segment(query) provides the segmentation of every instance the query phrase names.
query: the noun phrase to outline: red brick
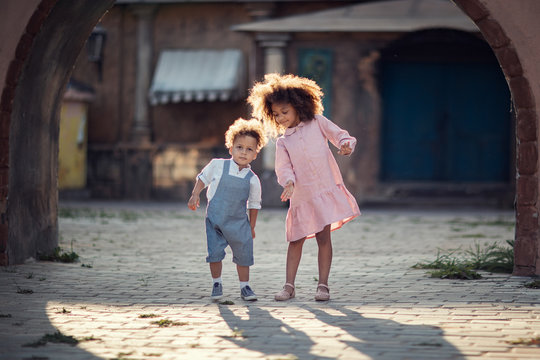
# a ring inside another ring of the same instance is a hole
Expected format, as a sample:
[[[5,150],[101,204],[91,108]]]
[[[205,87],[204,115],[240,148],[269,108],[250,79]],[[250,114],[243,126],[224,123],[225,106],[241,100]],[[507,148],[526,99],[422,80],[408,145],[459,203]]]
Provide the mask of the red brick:
[[[516,209],[516,239],[528,237],[532,234],[538,234],[539,227],[538,215],[538,211],[535,206],[527,205],[523,205],[517,204]]]
[[[10,114],[7,112],[2,111],[1,113],[0,111],[0,139],[4,138],[8,139],[9,138],[10,130]]]
[[[5,212],[6,212],[7,205],[8,187],[7,185],[4,185],[0,186],[0,213]]]
[[[16,59],[11,62],[9,66],[8,70],[6,74],[6,79],[5,81],[7,86],[11,87],[15,87],[18,82],[20,75],[22,70],[23,64],[22,60],[18,60]]]
[[[39,5],[38,9],[48,14],[57,2],[59,0],[42,0]]]
[[[525,77],[516,77],[510,79],[509,86],[511,91],[515,106],[519,109],[524,108],[534,108],[535,105],[534,100],[529,82]]]
[[[16,59],[21,60],[19,61],[24,61],[30,52],[33,43],[34,37],[30,35],[26,32],[21,38],[17,46],[16,51]]]
[[[538,180],[537,176],[531,175],[521,175],[517,180],[516,188],[517,196],[517,203],[520,205],[533,205],[537,203],[538,197]]]
[[[532,109],[518,109],[517,116],[517,136],[520,142],[537,141],[537,129],[538,119],[536,111]]]
[[[9,164],[9,139],[5,138],[0,138],[0,167],[7,167]]]
[[[514,245],[514,255],[515,265],[521,267],[536,267],[537,251],[537,239],[536,234],[531,233],[525,236],[521,236],[516,238]]]
[[[8,258],[7,253],[0,253],[0,266],[5,266],[9,265],[8,262]]]
[[[10,114],[12,110],[12,106],[14,95],[14,87],[8,85],[3,88],[2,93],[0,99],[0,111],[10,112]]]
[[[512,46],[507,46],[494,50],[495,54],[504,71],[505,75],[509,78],[521,76],[523,74],[523,70],[518,56],[515,50]]]
[[[0,188],[4,187],[9,185],[9,168],[7,167],[0,167]]]
[[[517,164],[517,170],[519,175],[535,175],[537,171],[538,151],[537,146],[537,142],[525,142],[518,145]]]
[[[477,21],[488,16],[489,13],[485,6],[478,1],[474,0],[453,0],[456,5],[467,15],[473,20]]]
[[[483,35],[486,40],[491,46],[494,49],[500,48],[506,45],[510,44],[510,40],[498,22],[488,17],[480,20],[476,22]]]
[[[7,248],[8,230],[8,224],[1,224],[0,222],[0,253],[4,253],[5,252]]]
[[[26,32],[31,35],[36,35],[39,31],[44,22],[48,15],[48,12],[42,10],[38,8],[33,14],[30,19],[28,23],[26,28]]]

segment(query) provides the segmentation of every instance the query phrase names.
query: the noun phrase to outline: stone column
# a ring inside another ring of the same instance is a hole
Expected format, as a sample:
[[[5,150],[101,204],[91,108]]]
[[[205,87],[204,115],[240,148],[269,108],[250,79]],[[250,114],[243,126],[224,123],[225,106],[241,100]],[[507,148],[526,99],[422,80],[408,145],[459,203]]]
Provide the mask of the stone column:
[[[145,200],[151,198],[153,185],[153,158],[154,148],[151,142],[151,131],[149,115],[149,104],[147,95],[150,87],[152,69],[153,45],[152,37],[154,15],[157,9],[156,5],[133,5],[130,9],[137,19],[137,42],[134,116],[128,142],[121,145],[123,161],[123,198]]]
[[[141,6],[133,6],[131,9],[132,13],[136,15],[137,19],[137,51],[136,82],[134,108],[134,118],[130,137],[133,142],[138,143],[150,143],[150,131],[147,94],[150,87],[151,76],[152,48],[152,28],[153,18],[156,10],[156,6],[143,5]]]
[[[262,47],[264,52],[264,73],[285,73],[285,49],[290,36],[282,33],[274,34],[265,34],[258,34],[256,38],[260,47]],[[262,154],[263,172],[262,176],[263,190],[263,203],[267,206],[281,206],[282,204],[280,200],[281,188],[277,182],[276,176],[274,171],[275,155],[275,141],[271,139],[263,149]]]

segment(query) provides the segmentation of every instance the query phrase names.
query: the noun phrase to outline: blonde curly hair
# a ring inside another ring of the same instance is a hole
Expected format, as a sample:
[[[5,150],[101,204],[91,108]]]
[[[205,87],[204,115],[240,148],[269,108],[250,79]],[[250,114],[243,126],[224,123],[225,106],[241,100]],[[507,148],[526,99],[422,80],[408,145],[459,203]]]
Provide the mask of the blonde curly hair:
[[[267,143],[267,137],[266,137],[263,125],[260,121],[256,119],[246,120],[242,118],[238,118],[228,129],[225,134],[225,144],[228,149],[232,148],[234,142],[238,136],[249,136],[254,137],[257,143],[257,147],[256,151],[259,152],[263,146]]]
[[[317,83],[310,79],[290,74],[282,75],[275,73],[266,74],[263,82],[256,82],[250,91],[247,101],[252,107],[252,116],[262,120],[269,134],[275,136],[283,133],[285,129],[277,122],[273,115],[272,109],[272,105],[276,103],[280,104],[284,103],[293,106],[298,115],[300,121],[308,122],[312,120],[316,114],[322,114],[324,109],[322,102],[323,92]]]

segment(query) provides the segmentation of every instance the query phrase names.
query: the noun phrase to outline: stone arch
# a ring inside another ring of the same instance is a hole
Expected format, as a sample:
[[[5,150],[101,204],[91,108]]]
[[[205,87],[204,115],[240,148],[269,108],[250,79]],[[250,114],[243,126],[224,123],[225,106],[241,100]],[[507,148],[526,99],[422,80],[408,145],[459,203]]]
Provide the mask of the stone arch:
[[[492,16],[488,7],[479,0],[453,0],[457,5],[474,21],[493,50],[499,62],[507,80],[512,96],[512,100],[516,115],[516,197],[515,201],[516,223],[514,254],[515,260],[514,275],[530,275],[539,274],[540,270],[537,266],[538,258],[538,242],[539,234],[538,211],[538,136],[537,131],[538,115],[529,81],[524,75],[521,61],[511,40],[504,29]]]
[[[0,138],[0,265],[19,263],[41,251],[49,251],[57,245],[57,183],[58,111],[62,93],[76,58],[96,22],[113,4],[115,0],[90,0],[74,2],[70,0],[36,0],[37,7],[19,41],[14,58],[9,63],[0,99],[0,129],[3,134]],[[524,74],[521,61],[510,38],[497,20],[493,18],[486,0],[453,0],[457,5],[475,22],[494,51],[508,81],[517,115],[516,168],[517,177],[516,192],[515,275],[540,274],[540,267],[537,267],[539,230],[538,213],[538,137],[537,133],[538,115],[529,80]]]
[[[3,126],[9,128],[9,136],[3,152],[2,167],[8,167],[8,176],[3,172],[0,182],[2,209],[2,230],[0,241],[5,245],[0,255],[0,264],[20,263],[37,254],[51,252],[58,244],[57,214],[58,118],[62,95],[76,59],[95,25],[101,17],[113,4],[113,0],[82,1],[78,2],[67,0],[41,0],[29,21],[16,49],[16,57],[11,61],[1,99],[0,105]]]

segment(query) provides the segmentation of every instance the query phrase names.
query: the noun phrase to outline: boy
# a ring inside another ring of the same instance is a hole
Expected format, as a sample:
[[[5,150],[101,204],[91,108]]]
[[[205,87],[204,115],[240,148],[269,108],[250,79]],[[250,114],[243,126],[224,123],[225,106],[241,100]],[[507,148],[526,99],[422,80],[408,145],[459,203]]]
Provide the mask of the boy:
[[[258,298],[249,285],[249,266],[253,265],[253,239],[255,235],[255,227],[258,211],[261,207],[261,183],[250,167],[250,163],[255,160],[259,151],[266,144],[266,137],[261,123],[257,119],[247,120],[239,118],[230,126],[225,135],[226,144],[232,159],[213,159],[201,172],[198,176],[191,196],[188,202],[188,207],[192,210],[196,210],[200,202],[200,192],[208,185],[207,196],[208,202],[206,214],[206,228],[208,255],[206,260],[210,265],[210,269],[213,280],[211,300],[219,300],[223,295],[223,290],[221,277],[222,267],[222,261],[225,256],[225,248],[230,245],[233,255],[233,261],[237,266],[242,299],[249,301],[254,301]]]

